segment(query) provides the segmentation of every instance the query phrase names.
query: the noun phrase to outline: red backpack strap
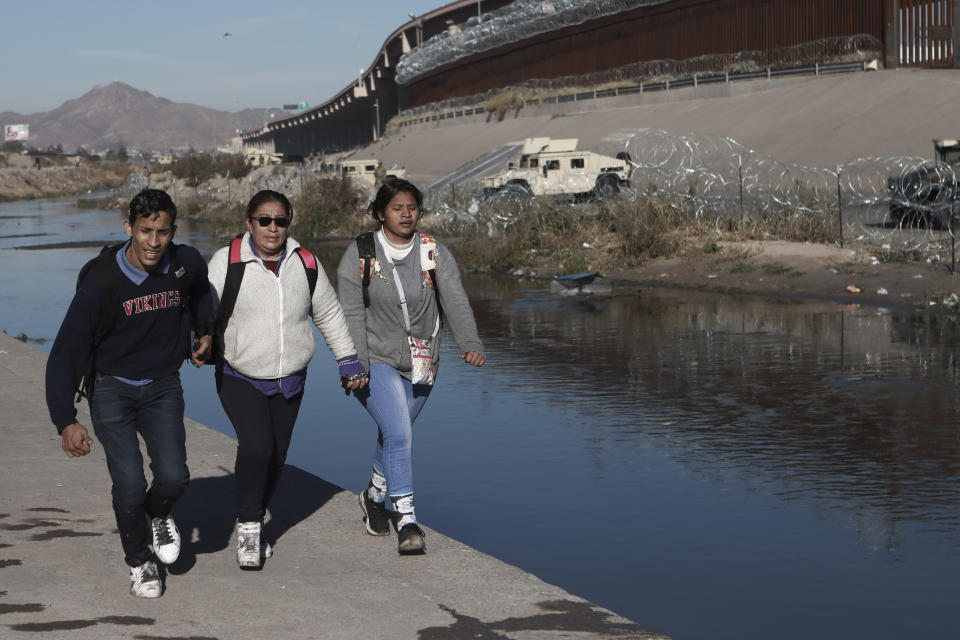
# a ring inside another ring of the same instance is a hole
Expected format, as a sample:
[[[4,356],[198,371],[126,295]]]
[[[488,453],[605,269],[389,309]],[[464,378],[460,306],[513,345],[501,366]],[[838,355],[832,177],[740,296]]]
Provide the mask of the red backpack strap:
[[[296,248],[295,251],[299,254],[301,259],[304,263],[305,268],[315,270],[318,268],[316,258],[312,252],[301,246]]]
[[[242,235],[237,235],[231,242],[230,247],[228,264],[234,264],[240,262],[241,260]]]
[[[310,291],[311,299],[315,290],[318,277],[318,264],[315,255],[307,249],[301,246],[296,248],[295,251],[300,258],[304,266],[308,280]]]

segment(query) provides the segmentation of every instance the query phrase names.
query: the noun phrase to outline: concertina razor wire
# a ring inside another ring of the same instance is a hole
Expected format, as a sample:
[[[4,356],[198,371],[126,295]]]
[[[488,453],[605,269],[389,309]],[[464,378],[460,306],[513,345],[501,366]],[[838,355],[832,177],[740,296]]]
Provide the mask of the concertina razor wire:
[[[456,25],[434,36],[402,57],[397,66],[396,83],[404,84],[433,69],[474,54],[502,47],[544,33],[583,23],[598,18],[644,7],[668,4],[675,0],[517,0],[510,4],[481,16],[474,16],[461,25]]]
[[[660,130],[642,129],[609,135],[593,151],[612,156],[626,151],[632,168],[628,183],[623,185],[617,198],[637,201],[653,196],[664,197],[685,210],[690,222],[707,230],[741,230],[756,236],[776,238],[785,221],[791,222],[792,240],[818,240],[818,231],[829,226],[836,229],[836,243],[856,242],[913,252],[931,261],[949,260],[960,208],[956,178],[952,166],[919,157],[863,157],[827,169],[783,162],[745,146],[731,138],[706,134],[674,135]],[[507,188],[484,196],[480,176],[453,186],[427,192],[426,208],[431,214],[431,226],[442,232],[472,227],[486,230],[491,235],[502,232],[532,207],[531,193]],[[589,216],[597,199],[590,193],[577,198],[562,198],[556,206],[578,206]],[[809,237],[802,237],[804,228],[810,229]]]
[[[665,59],[636,62],[607,70],[578,75],[531,79],[521,83],[468,96],[451,98],[403,110],[391,119],[390,126],[429,115],[447,111],[482,106],[492,111],[492,99],[512,93],[530,99],[571,91],[662,82],[674,82],[725,75],[733,76],[757,73],[767,69],[779,70],[804,68],[827,64],[871,61],[882,57],[883,44],[874,37],[866,34],[829,38],[768,50],[741,51],[736,53],[704,55],[681,60]],[[415,49],[403,56],[398,68],[419,49]],[[403,76],[398,71],[397,82]]]

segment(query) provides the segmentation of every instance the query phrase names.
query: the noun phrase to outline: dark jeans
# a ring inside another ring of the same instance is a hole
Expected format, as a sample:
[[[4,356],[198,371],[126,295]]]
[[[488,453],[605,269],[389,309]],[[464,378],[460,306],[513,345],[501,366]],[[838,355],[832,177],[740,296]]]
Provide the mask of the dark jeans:
[[[239,522],[262,522],[270,501],[276,489],[285,460],[303,395],[302,391],[288,400],[281,394],[267,396],[255,389],[249,382],[231,375],[222,375],[218,391],[222,405],[233,425],[238,439],[235,473],[237,496],[237,517]]]
[[[148,518],[167,516],[189,482],[185,447],[184,402],[178,373],[165,377],[143,386],[134,386],[98,373],[91,401],[91,412],[94,431],[104,450],[112,483],[113,505],[127,565],[137,566],[153,558],[147,546],[151,540]],[[153,479],[148,492],[143,467],[143,460],[137,436],[138,432],[142,436],[149,456]]]

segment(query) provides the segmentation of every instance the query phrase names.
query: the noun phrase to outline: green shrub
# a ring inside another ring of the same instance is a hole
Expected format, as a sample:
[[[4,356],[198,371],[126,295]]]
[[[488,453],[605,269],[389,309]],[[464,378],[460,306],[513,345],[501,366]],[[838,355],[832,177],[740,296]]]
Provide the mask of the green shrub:
[[[294,203],[295,216],[294,221],[297,237],[305,239],[315,239],[335,233],[342,235],[352,235],[372,225],[372,218],[366,215],[364,205],[356,188],[350,179],[339,175],[332,175],[305,182],[301,193]]]
[[[245,177],[249,173],[250,168],[242,154],[214,154],[206,152],[191,151],[186,155],[176,160],[167,167],[176,178],[185,179],[196,184],[218,176],[228,176],[232,179]]]

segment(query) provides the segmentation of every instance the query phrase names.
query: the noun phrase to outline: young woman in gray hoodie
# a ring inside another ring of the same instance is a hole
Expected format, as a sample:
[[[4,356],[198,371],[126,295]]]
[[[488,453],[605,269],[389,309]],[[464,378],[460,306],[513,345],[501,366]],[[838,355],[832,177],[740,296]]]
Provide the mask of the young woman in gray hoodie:
[[[432,381],[417,383],[423,373],[434,373],[438,362],[440,313],[453,332],[463,361],[479,368],[486,361],[474,318],[453,255],[441,244],[416,229],[424,196],[407,180],[391,180],[382,185],[368,210],[380,226],[371,239],[362,235],[348,247],[338,267],[338,295],[359,360],[370,374],[369,386],[354,393],[379,426],[371,482],[359,498],[369,535],[386,536],[390,530],[385,504],[388,496],[397,515],[398,553],[417,554],[425,552],[424,532],[417,524],[413,500],[413,479],[411,459],[412,426],[432,389]],[[361,245],[373,250],[366,261],[361,257]],[[415,344],[412,357],[411,338]]]

